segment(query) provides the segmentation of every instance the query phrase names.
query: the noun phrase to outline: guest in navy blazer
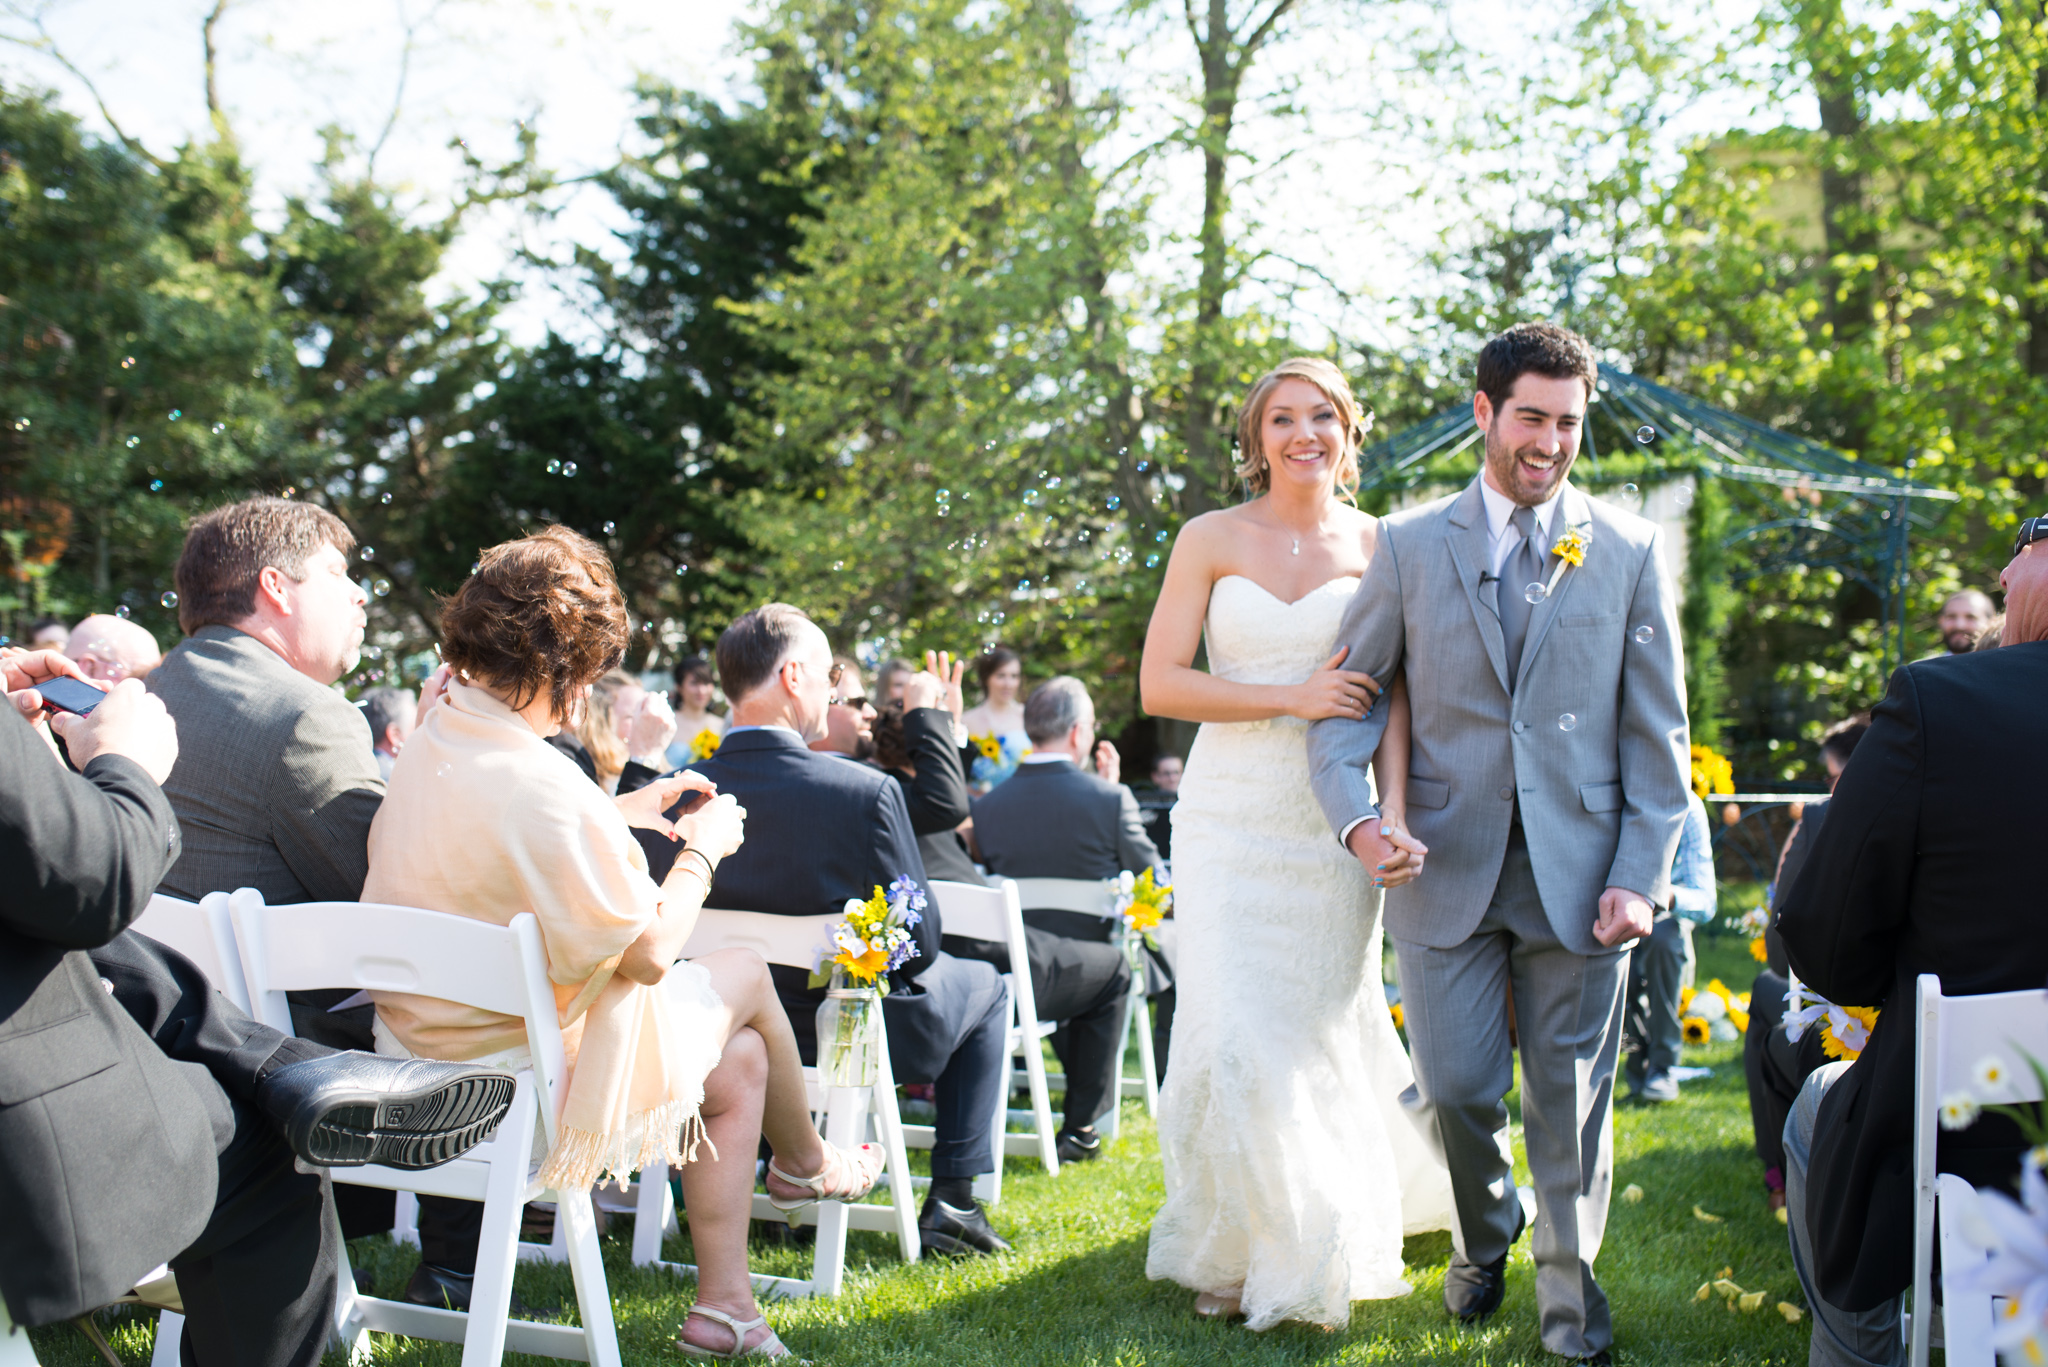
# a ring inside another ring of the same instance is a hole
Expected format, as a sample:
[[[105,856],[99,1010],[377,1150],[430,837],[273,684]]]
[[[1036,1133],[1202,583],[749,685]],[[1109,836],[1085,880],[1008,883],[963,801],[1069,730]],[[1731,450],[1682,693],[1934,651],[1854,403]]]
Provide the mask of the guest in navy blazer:
[[[713,757],[691,767],[737,798],[748,814],[748,842],[718,865],[707,906],[803,917],[839,913],[848,899],[863,899],[901,875],[926,884],[926,873],[899,784],[876,768],[806,748],[823,734],[836,671],[825,634],[796,607],[771,603],[739,618],[719,639],[716,661],[732,707],[732,726]],[[897,1082],[932,1082],[937,1106],[931,1189],[918,1223],[927,1251],[972,1254],[1007,1250],[970,1194],[973,1177],[995,1170],[995,1110],[1008,1089],[1007,997],[994,967],[942,953],[939,910],[928,896],[924,919],[914,932],[919,952],[894,973],[884,1007],[892,1068]],[[809,987],[804,970],[774,967],[776,985],[807,1062],[815,1059],[815,1012],[824,992]],[[660,837],[641,840],[657,881],[680,851],[672,842]]]

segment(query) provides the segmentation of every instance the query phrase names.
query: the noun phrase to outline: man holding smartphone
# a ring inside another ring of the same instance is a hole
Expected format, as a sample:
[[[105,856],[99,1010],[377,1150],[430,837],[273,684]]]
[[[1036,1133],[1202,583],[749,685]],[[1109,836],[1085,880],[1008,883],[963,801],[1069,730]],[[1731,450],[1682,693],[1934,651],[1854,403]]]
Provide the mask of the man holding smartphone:
[[[8,1321],[35,1327],[84,1314],[125,1294],[158,1265],[172,1265],[196,1361],[310,1367],[320,1361],[332,1320],[337,1236],[325,1177],[294,1164],[334,1165],[324,1134],[339,1107],[373,1107],[379,1162],[408,1164],[403,1150],[422,1135],[488,1130],[510,1105],[511,1077],[490,1069],[342,1054],[279,1034],[232,1008],[184,957],[127,930],[182,847],[180,826],[159,786],[179,758],[177,728],[161,702],[130,679],[102,693],[56,651],[0,650],[0,682],[12,705],[0,722],[0,874],[11,892],[0,903],[0,1198],[0,1285]],[[29,726],[46,717],[81,773],[67,772]],[[478,1107],[453,1104],[481,1080],[494,1097]],[[427,1124],[407,1130],[399,1108]]]

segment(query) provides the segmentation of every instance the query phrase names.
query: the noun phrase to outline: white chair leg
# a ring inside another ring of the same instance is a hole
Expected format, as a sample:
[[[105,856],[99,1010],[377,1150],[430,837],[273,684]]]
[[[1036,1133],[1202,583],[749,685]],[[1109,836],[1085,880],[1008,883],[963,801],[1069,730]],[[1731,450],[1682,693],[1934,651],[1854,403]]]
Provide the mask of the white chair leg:
[[[827,1200],[816,1205],[816,1227],[812,1280],[817,1296],[837,1296],[843,1287],[845,1255],[849,1224],[845,1203]],[[879,1081],[876,1089],[830,1088],[827,1098],[825,1140],[843,1151],[851,1151],[865,1141],[866,1121],[872,1093],[881,1089]],[[892,1200],[902,1200],[902,1193],[894,1189],[892,1173]]]
[[[362,1324],[357,1305],[357,1290],[345,1240],[341,1239],[337,1214],[336,1219],[336,1266],[337,1288],[331,1349],[340,1351],[354,1367],[367,1367],[371,1360],[372,1346],[367,1328]],[[169,1363],[153,1362],[151,1367],[175,1367],[178,1360],[175,1353]],[[160,1324],[159,1344],[164,1331]],[[182,1316],[179,1331],[182,1335]]]
[[[493,1166],[480,1233],[471,1300],[465,1331],[462,1367],[498,1367],[503,1356],[523,1202],[517,1163],[502,1163]],[[558,1196],[558,1225],[570,1198]]]
[[[38,1367],[38,1362],[28,1330],[13,1324],[4,1303],[0,1301],[0,1367]]]
[[[588,1356],[586,1360],[594,1367],[621,1367],[611,1304],[604,1276],[592,1202],[588,1191],[558,1196],[557,1231],[566,1228],[566,1251],[574,1282]]]
[[[1023,1055],[1027,1088],[1032,1110],[1042,1166],[1049,1175],[1059,1171],[1055,1131],[1052,1118],[1042,1045],[1034,1030],[1027,1028],[1022,1031],[1021,1051]]]
[[[632,1260],[635,1266],[648,1266],[659,1260],[663,1239],[669,1225],[675,1221],[675,1204],[670,1185],[670,1170],[665,1162],[657,1161],[639,1173]]]
[[[184,1318],[180,1313],[162,1309],[159,1314],[150,1367],[178,1367]]]
[[[1132,1024],[1137,1033],[1139,1058],[1142,1070],[1143,1095],[1148,1115],[1156,1116],[1158,1107],[1158,1092],[1157,1071],[1149,1003],[1143,991],[1142,977],[1134,986],[1131,1010]]]
[[[417,1226],[418,1198],[415,1193],[400,1191],[395,1193],[394,1221],[391,1236],[395,1242],[419,1246],[419,1238]]]
[[[1944,1173],[1937,1178],[1937,1228],[1942,1264],[1942,1326],[1947,1367],[1993,1367],[1994,1353],[1991,1344],[1993,1325],[1992,1299],[1987,1293],[1960,1290],[1959,1282],[1986,1262],[1988,1254],[1959,1237],[1954,1219],[1948,1217],[1953,1190],[1969,1186],[1964,1178]]]
[[[885,1154],[885,1161],[891,1184],[891,1200],[902,1257],[906,1263],[917,1262],[921,1249],[921,1238],[917,1229],[918,1204],[909,1166],[902,1124],[895,1102],[895,1086],[891,1064],[884,1050],[879,1066],[878,1083],[872,1098],[872,1104]]]

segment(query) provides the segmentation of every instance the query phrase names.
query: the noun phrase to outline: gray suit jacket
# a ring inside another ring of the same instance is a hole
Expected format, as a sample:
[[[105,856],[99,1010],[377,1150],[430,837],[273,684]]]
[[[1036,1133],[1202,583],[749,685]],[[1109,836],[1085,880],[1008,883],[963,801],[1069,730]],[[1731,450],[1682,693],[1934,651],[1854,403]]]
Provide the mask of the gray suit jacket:
[[[1344,618],[1337,643],[1352,647],[1344,666],[1387,680],[1404,669],[1414,717],[1408,825],[1431,850],[1423,877],[1387,893],[1385,923],[1397,938],[1435,947],[1456,946],[1474,931],[1495,891],[1517,805],[1546,915],[1565,946],[1583,955],[1604,952],[1592,935],[1600,894],[1609,885],[1637,891],[1661,907],[1670,901],[1669,875],[1686,809],[1689,739],[1675,598],[1655,524],[1589,498],[1567,484],[1550,532],[1553,543],[1566,526],[1585,525],[1592,540],[1583,566],[1566,570],[1551,597],[1533,610],[1516,688],[1509,692],[1495,581],[1490,580],[1489,536],[1479,481],[1455,496],[1390,516],[1381,523],[1378,550]],[[1364,721],[1322,720],[1309,727],[1308,747],[1313,788],[1334,830],[1376,812],[1366,768],[1383,735],[1387,709],[1378,705]]]
[[[385,793],[365,719],[342,695],[301,675],[262,642],[232,628],[212,624],[201,629],[170,652],[147,680],[177,723],[180,755],[164,787],[184,832],[184,852],[161,882],[162,892],[193,901],[212,891],[254,887],[271,903],[358,899],[367,874],[367,834]]]

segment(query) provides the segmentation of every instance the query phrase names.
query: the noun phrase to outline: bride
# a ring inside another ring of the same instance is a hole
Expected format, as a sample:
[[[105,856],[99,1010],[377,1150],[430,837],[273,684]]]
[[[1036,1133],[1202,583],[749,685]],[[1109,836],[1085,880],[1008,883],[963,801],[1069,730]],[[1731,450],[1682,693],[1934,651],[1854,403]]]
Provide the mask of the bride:
[[[1413,1076],[1382,991],[1378,892],[1335,837],[1310,791],[1305,732],[1313,719],[1364,716],[1381,688],[1330,651],[1344,610],[1375,549],[1377,520],[1350,505],[1365,422],[1343,374],[1325,360],[1297,357],[1258,380],[1242,404],[1239,474],[1256,497],[1190,521],[1178,536],[1148,631],[1140,678],[1148,713],[1201,722],[1173,814],[1178,1009],[1159,1128],[1169,1197],[1152,1225],[1147,1274],[1197,1290],[1197,1314],[1243,1318],[1256,1330],[1291,1319],[1342,1328],[1354,1300],[1404,1296],[1403,1234],[1451,1228],[1448,1174],[1398,1104]],[[1378,703],[1394,709],[1375,766],[1383,819],[1398,850],[1372,881],[1388,887],[1419,875],[1427,849],[1406,834],[1407,701],[1399,679]],[[1209,673],[1192,667],[1206,630]]]

